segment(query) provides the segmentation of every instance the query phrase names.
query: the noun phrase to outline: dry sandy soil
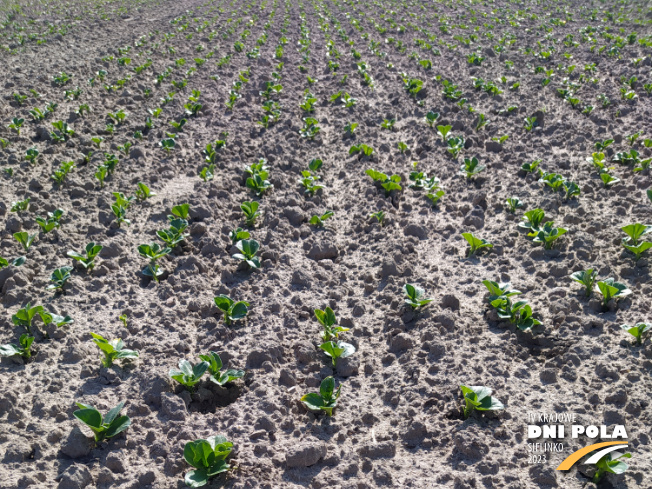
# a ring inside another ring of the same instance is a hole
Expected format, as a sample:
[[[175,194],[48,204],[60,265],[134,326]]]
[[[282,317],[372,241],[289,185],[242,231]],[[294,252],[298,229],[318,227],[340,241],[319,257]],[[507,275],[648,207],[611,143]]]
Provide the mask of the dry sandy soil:
[[[597,140],[614,139],[606,158],[631,148],[625,136],[643,130],[634,147],[644,159],[652,155],[642,142],[651,137],[650,56],[650,14],[640,2],[621,12],[619,2],[600,3],[594,21],[587,1],[453,5],[427,2],[202,2],[190,0],[146,5],[102,19],[91,15],[70,23],[66,34],[46,34],[47,43],[17,43],[5,35],[0,100],[1,136],[10,144],[0,151],[1,167],[14,169],[0,178],[0,257],[27,256],[25,265],[0,269],[0,343],[17,342],[24,329],[11,323],[12,314],[29,301],[75,321],[59,329],[36,322],[35,356],[29,363],[5,357],[0,365],[0,487],[5,488],[181,488],[189,467],[182,457],[185,442],[219,433],[233,441],[232,472],[213,479],[209,487],[250,488],[592,488],[586,466],[563,472],[554,469],[572,450],[599,440],[566,440],[565,453],[548,454],[546,463],[528,463],[527,412],[574,412],[583,424],[626,425],[632,457],[626,474],[606,476],[597,488],[652,488],[650,453],[650,343],[637,347],[619,325],[651,320],[650,251],[637,261],[621,246],[622,226],[637,222],[651,225],[650,172],[613,162],[620,182],[606,189],[588,161]],[[173,205],[191,205],[189,237],[160,263],[165,273],[157,285],[140,273],[146,263],[136,246],[154,241]],[[170,368],[213,350],[231,367],[246,369],[246,377],[222,388],[205,381],[192,395],[168,378]],[[525,332],[500,319],[487,302],[485,279],[512,283],[529,302],[542,325]],[[93,447],[73,413],[76,401],[95,405],[103,412],[122,401],[133,425],[123,434]],[[228,232],[244,224],[239,203],[258,199],[262,216],[249,232],[261,245],[262,268],[250,271],[234,258]],[[335,368],[319,348],[321,328],[312,311],[331,306],[358,351]],[[632,294],[602,312],[598,293],[588,300],[569,274],[591,268],[628,285]],[[550,251],[536,245],[517,227],[524,211],[537,208],[568,231]],[[63,294],[46,290],[53,269],[74,264],[65,254],[95,241],[104,247],[91,274],[77,267]],[[309,413],[298,399],[331,374],[343,386],[334,417]],[[489,386],[506,409],[462,419],[460,384]],[[580,196],[567,200],[519,168],[534,159],[580,186]],[[104,369],[89,332],[123,340],[140,358]],[[111,209],[113,191],[133,195],[140,181],[158,195],[128,207],[129,225],[117,226]],[[280,74],[280,121],[261,128],[262,91],[274,71]],[[437,207],[408,183],[414,160],[420,170],[439,177],[445,194]],[[467,143],[455,161],[424,117],[432,109]],[[252,304],[246,320],[227,327],[212,298],[223,293]],[[259,198],[246,188],[244,167],[266,157],[273,189]],[[320,132],[312,141],[301,136],[304,89],[315,95]],[[323,190],[311,198],[296,181],[312,158],[321,158]],[[418,315],[404,308],[402,285],[418,283],[434,301]],[[202,182],[203,148],[226,133],[227,145],[218,152],[214,180]],[[402,189],[387,196],[364,172],[370,168],[402,176]],[[102,189],[94,175],[107,152],[121,156],[118,167]],[[58,208],[65,210],[60,229],[43,235],[34,219]],[[462,231],[492,241],[494,248],[469,258]],[[458,173],[464,157],[477,156],[487,169],[470,181]],[[64,17],[28,11],[16,20],[33,29]],[[64,143],[55,143],[48,134],[56,120],[65,120],[77,134]],[[188,120],[169,155],[158,143],[185,116]],[[442,95],[443,79],[459,85],[467,102],[463,107]],[[69,159],[77,165],[61,187],[52,183],[51,173]],[[195,118],[183,115],[191,90],[200,90],[202,109]],[[28,110],[56,101],[58,109],[44,121],[32,121]],[[474,88],[471,77],[494,81],[502,93],[494,97]],[[634,102],[621,100],[622,77],[636,76]],[[26,254],[12,235],[22,230],[39,235]],[[240,99],[228,111],[229,90],[247,68]],[[402,72],[425,83],[415,98],[403,88]],[[124,109],[126,122],[107,133],[107,113]],[[571,82],[581,103],[575,108],[556,91]],[[309,218],[330,209],[335,213],[322,230],[308,224]],[[329,99],[340,89],[358,100],[351,109]],[[375,87],[363,85],[356,62],[367,61]],[[349,155],[350,145],[364,143],[375,149],[373,156]],[[505,198],[518,196],[526,207],[510,214]],[[143,123],[156,106],[164,109],[151,130]],[[64,71],[74,76],[65,87],[56,86],[52,77]],[[7,127],[14,116],[26,119],[20,135]],[[12,203],[30,197],[27,211],[11,212]],[[485,58],[479,66],[468,63],[467,55],[478,50]],[[368,215],[381,209],[387,214],[383,228]],[[24,160],[29,147],[41,151],[35,165]],[[76,101],[63,98],[75,85],[84,90]],[[478,113],[485,113],[491,124],[476,131]],[[354,137],[343,136],[347,122],[359,123]],[[526,131],[524,118],[538,115],[536,128]],[[247,56],[266,32],[258,58]],[[288,40],[281,58],[273,58],[283,36]],[[329,39],[342,57],[326,57]],[[81,118],[74,112],[85,103],[93,110]],[[384,119],[397,119],[392,131],[380,127]],[[103,86],[132,78],[109,93]],[[550,85],[541,86],[548,69],[554,70]],[[170,104],[159,102],[168,92],[177,92]],[[157,85],[155,78],[169,68],[170,76]],[[602,93],[612,101],[605,108],[596,97]],[[193,58],[207,59],[192,74]],[[149,58],[153,63],[140,73],[133,72]],[[340,63],[336,73],[329,71],[328,60]],[[426,70],[416,60],[430,60],[433,68]],[[626,40],[615,54],[616,35]],[[125,156],[117,146],[134,143]],[[550,58],[533,56],[553,47]],[[21,106],[12,94],[28,95]],[[105,138],[99,151],[91,140]],[[350,40],[361,59],[352,58]],[[171,86],[187,78],[185,89]]]

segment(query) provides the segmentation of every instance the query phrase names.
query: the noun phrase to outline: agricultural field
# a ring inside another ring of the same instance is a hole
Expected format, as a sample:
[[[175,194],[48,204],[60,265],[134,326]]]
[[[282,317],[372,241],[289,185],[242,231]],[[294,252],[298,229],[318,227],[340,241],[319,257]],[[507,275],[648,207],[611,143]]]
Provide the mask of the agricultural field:
[[[650,424],[652,297],[652,7],[644,1],[438,1],[257,0],[17,1],[0,4],[0,120],[0,485],[2,489],[161,488],[500,488],[626,489],[652,487]],[[588,463],[555,470],[571,453],[591,444],[613,441],[624,426],[627,446]],[[531,426],[564,424],[560,439],[532,438]],[[574,425],[603,427],[599,435],[570,437]],[[532,443],[563,444],[562,451],[532,451]],[[538,415],[559,414],[559,423]]]

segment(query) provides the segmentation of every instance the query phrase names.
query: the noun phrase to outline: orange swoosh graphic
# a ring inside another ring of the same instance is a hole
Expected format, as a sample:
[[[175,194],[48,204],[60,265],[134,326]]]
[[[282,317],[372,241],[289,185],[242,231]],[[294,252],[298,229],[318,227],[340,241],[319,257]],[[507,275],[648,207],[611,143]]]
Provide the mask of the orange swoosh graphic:
[[[613,445],[625,445],[628,443],[625,441],[616,441],[612,442],[604,442],[590,445],[574,452],[565,459],[555,470],[568,470],[580,459],[585,455],[600,448],[601,448]]]

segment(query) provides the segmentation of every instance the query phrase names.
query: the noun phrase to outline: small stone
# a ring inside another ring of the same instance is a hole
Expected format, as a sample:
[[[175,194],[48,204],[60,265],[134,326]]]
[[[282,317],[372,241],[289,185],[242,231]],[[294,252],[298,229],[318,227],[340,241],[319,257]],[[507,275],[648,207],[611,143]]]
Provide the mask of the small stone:
[[[416,237],[420,240],[426,240],[428,237],[427,227],[414,224],[410,224],[404,228],[404,236],[412,236]]]
[[[286,453],[286,464],[287,468],[295,468],[308,467],[313,465],[326,456],[327,448],[325,444],[321,442],[303,442],[290,447]]]
[[[381,458],[391,458],[395,456],[396,448],[395,444],[388,441],[378,443],[365,445],[358,450],[358,454],[363,457],[374,459]]]
[[[72,430],[67,439],[63,443],[61,449],[62,453],[73,459],[81,458],[89,455],[93,447],[93,440],[85,435],[77,425]]]
[[[85,465],[77,464],[72,464],[61,476],[59,485],[58,485],[57,489],[84,489],[93,482],[92,476],[89,469]]]
[[[109,469],[114,473],[124,473],[125,471],[124,463],[117,453],[109,453],[107,456],[105,465]]]
[[[344,358],[338,358],[336,367],[337,375],[343,377],[349,377],[353,375],[357,375],[359,370],[359,360],[355,357],[346,357]]]
[[[389,351],[393,353],[401,352],[409,349],[414,346],[414,341],[409,335],[404,333],[401,333],[391,338],[390,343]]]
[[[180,397],[168,392],[161,393],[161,412],[171,420],[184,421],[188,413],[187,411],[186,404]]]

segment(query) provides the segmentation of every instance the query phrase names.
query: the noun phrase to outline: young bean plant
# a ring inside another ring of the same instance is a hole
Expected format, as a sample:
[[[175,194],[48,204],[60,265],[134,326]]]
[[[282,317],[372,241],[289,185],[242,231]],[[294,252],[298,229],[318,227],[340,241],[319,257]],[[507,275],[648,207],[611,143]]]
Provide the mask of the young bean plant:
[[[248,313],[249,302],[243,301],[235,301],[229,297],[223,294],[214,298],[215,305],[223,312],[225,324],[231,325],[233,321],[236,321],[244,319]]]
[[[136,351],[124,348],[124,343],[122,339],[116,339],[108,340],[98,334],[91,332],[91,336],[104,355],[104,356],[101,360],[101,365],[106,368],[111,367],[116,360],[126,359],[130,360],[139,357],[139,353]]]
[[[91,242],[86,245],[85,250],[85,255],[78,253],[74,251],[68,251],[67,255],[75,260],[87,270],[92,271],[95,265],[94,261],[95,259],[103,248],[103,246],[95,244],[94,242]]]
[[[216,353],[211,351],[206,355],[199,355],[199,359],[209,364],[208,371],[210,376],[209,380],[218,385],[223,386],[228,383],[241,378],[245,376],[245,370],[229,369],[222,371],[223,364],[220,356]]]
[[[470,386],[460,385],[464,399],[465,405],[463,414],[465,419],[469,417],[474,410],[481,411],[491,411],[504,409],[504,405],[499,400],[492,396],[492,389],[482,386]]]
[[[318,412],[323,411],[329,416],[333,416],[333,411],[337,404],[341,391],[341,383],[335,391],[335,379],[331,376],[327,376],[321,383],[319,393],[310,393],[301,397],[301,401],[307,409],[313,412]]]
[[[403,286],[403,290],[405,295],[404,303],[411,307],[414,310],[419,310],[434,300],[435,299],[424,297],[426,291],[416,285],[407,283]]]
[[[120,411],[124,408],[124,403],[119,404],[107,412],[106,416],[102,416],[100,412],[93,406],[77,402],[76,404],[80,409],[72,413],[75,417],[93,431],[94,435],[94,440],[97,444],[105,439],[111,438],[126,430],[132,422],[128,416],[119,416]]]
[[[593,291],[596,282],[597,276],[597,272],[592,269],[586,269],[588,270],[575,272],[569,277],[576,282],[579,283],[585,287],[585,296],[590,297]]]
[[[597,290],[603,297],[602,306],[603,310],[607,311],[608,304],[612,299],[616,302],[620,299],[630,295],[632,292],[624,283],[617,282],[612,278],[608,278],[603,281],[597,281]]]
[[[226,437],[218,435],[186,443],[184,447],[184,458],[188,464],[194,468],[185,475],[185,482],[186,486],[193,488],[201,487],[207,485],[210,478],[228,471],[230,467],[226,460],[231,453],[233,444],[228,441]]]
[[[493,248],[493,244],[486,240],[475,237],[472,233],[462,233],[462,237],[468,242],[469,246],[468,257],[473,256],[478,252],[484,249]]]
[[[18,345],[10,343],[4,345],[0,345],[0,356],[8,357],[17,356],[22,357],[25,361],[29,361],[31,358],[33,353],[31,349],[31,346],[35,338],[26,334],[22,334],[19,339],[19,343]]]

